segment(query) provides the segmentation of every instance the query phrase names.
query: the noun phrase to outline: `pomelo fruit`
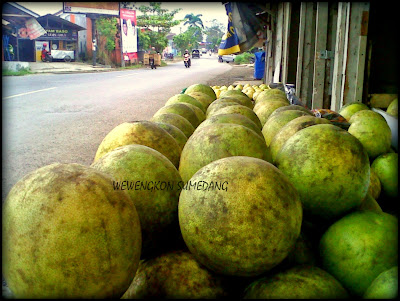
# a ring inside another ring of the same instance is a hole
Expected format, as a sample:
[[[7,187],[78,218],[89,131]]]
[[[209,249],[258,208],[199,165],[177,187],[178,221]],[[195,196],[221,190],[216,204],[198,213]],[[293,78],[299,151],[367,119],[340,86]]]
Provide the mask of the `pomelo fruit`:
[[[371,167],[378,177],[382,188],[382,192],[387,196],[394,198],[398,197],[398,153],[386,153],[378,157],[372,162]]]
[[[344,106],[340,107],[342,108],[338,111],[339,114],[349,121],[352,115],[357,112],[363,110],[370,110],[370,109],[366,104],[356,101],[345,104]]]
[[[156,124],[168,132],[177,142],[181,149],[182,150],[187,141],[188,138],[186,136],[180,129],[175,126],[171,124],[163,123],[159,122],[161,123],[156,122],[158,123]]]
[[[256,102],[260,99],[265,97],[278,96],[278,95],[284,97],[287,101],[287,97],[285,92],[279,89],[266,89],[268,90],[264,90],[259,94],[255,100]]]
[[[309,116],[309,114],[303,111],[297,110],[287,110],[276,114],[273,117],[271,113],[271,115],[266,122],[263,127],[262,132],[266,142],[267,146],[269,146],[272,140],[282,127],[292,120],[302,116]]]
[[[191,93],[186,93],[190,96],[194,98],[200,102],[204,107],[206,110],[208,107],[216,98],[214,98],[211,96],[205,93],[201,92],[189,92]]]
[[[271,102],[267,102],[257,103],[255,106],[253,110],[259,119],[261,123],[263,127],[270,116],[277,108],[287,106],[289,104],[283,101],[269,101]]]
[[[185,102],[181,103],[187,106],[194,111],[195,115],[196,115],[199,122],[199,124],[205,120],[206,118],[206,116],[204,112],[199,108],[189,103],[183,103]]]
[[[375,168],[371,168],[370,171],[370,185],[368,189],[368,191],[375,200],[377,200],[379,197],[381,193],[381,185],[380,180],[377,174],[374,169]]]
[[[357,208],[357,210],[362,211],[364,210],[376,212],[380,213],[383,212],[377,201],[372,196],[369,192],[368,192],[366,196],[362,202]]]
[[[198,130],[204,127],[212,124],[219,123],[237,124],[245,126],[254,131],[263,139],[264,139],[264,135],[263,137],[261,130],[259,128],[252,120],[245,116],[241,114],[218,114],[220,115],[216,115],[212,116],[200,124],[196,129],[197,130]]]
[[[389,126],[383,116],[378,113],[371,110],[362,110],[353,114],[349,121],[350,125],[348,132],[357,138],[362,144],[368,153],[371,160],[382,154],[386,153],[389,151],[391,144],[391,130]]]
[[[345,299],[349,298],[349,294],[343,287],[340,282],[327,272],[318,267],[309,265],[299,265],[271,276],[266,276],[252,282],[246,289],[244,293],[244,299]]]
[[[114,189],[126,190],[135,205],[140,221],[142,232],[142,258],[146,257],[158,251],[164,245],[168,243],[167,236],[178,236],[173,230],[177,231],[177,209],[180,191],[178,185],[182,180],[176,167],[163,155],[159,152],[146,146],[140,145],[127,145],[113,150],[102,157],[90,166],[96,169],[111,175],[115,180]]]
[[[150,120],[150,121],[158,123],[159,122],[170,124],[175,126],[181,130],[185,135],[188,139],[194,131],[195,129],[189,121],[183,117],[177,114],[169,113],[165,113],[167,114],[162,114],[155,116],[153,116]]]
[[[246,96],[236,95],[232,95],[228,96],[224,96],[219,98],[219,100],[225,99],[237,102],[237,103],[245,106],[251,109],[253,109],[254,106],[253,103],[249,97],[245,95]]]
[[[179,171],[183,180],[185,183],[202,167],[216,160],[227,157],[234,156],[248,156],[268,160],[269,153],[264,140],[254,131],[244,126],[236,124],[213,124],[197,130],[193,134],[188,140],[182,152],[181,157]]]
[[[315,115],[308,109],[302,106],[298,105],[289,105],[287,106],[281,107],[277,109],[272,113],[270,117],[274,116],[274,115],[279,113],[283,111],[292,110],[296,110],[306,112],[308,115],[313,116]]]
[[[198,100],[187,94],[176,94],[168,99],[165,105],[168,105],[176,103],[189,103],[196,106],[201,109],[204,113],[206,112],[205,108]]]
[[[303,129],[297,132],[286,141],[276,156],[275,164],[291,181],[298,191],[302,202],[305,214],[309,218],[327,222],[338,217],[361,204],[367,193],[370,180],[370,166],[368,156],[361,143],[353,136],[346,131],[334,125],[328,124],[318,124]]]
[[[183,117],[189,121],[195,129],[199,124],[200,122],[197,117],[197,116],[193,110],[184,104],[182,103],[177,103],[169,105],[168,105],[161,108],[152,116],[156,116],[162,114],[170,113],[179,115]]]
[[[189,252],[180,250],[163,254],[145,261],[141,261],[137,272],[129,288],[121,299],[142,299],[151,298],[174,299],[212,299],[226,297],[226,292],[224,286],[224,279],[220,276],[205,268],[204,266],[197,262],[193,255]]]
[[[9,287],[16,298],[56,299],[61,298],[120,298],[129,286],[138,267],[142,243],[139,218],[133,203],[125,191],[113,190],[112,177],[93,168],[73,163],[69,164],[54,163],[38,169],[26,175],[14,185],[6,198],[2,213],[3,221],[2,244],[2,271]]]
[[[393,116],[398,117],[398,100],[397,98],[393,100],[389,105],[386,111],[389,114]]]
[[[398,266],[394,266],[378,275],[371,284],[363,295],[363,299],[396,299],[398,296]]]
[[[194,84],[187,87],[187,88],[184,93],[190,95],[190,93],[195,92],[199,92],[204,93],[208,95],[214,100],[216,99],[216,96],[214,91],[210,86],[203,84]]]
[[[320,242],[320,252],[322,268],[331,274],[352,294],[361,298],[372,282],[379,274],[392,267],[398,265],[398,221],[396,217],[387,213],[378,213],[370,211],[356,211],[345,216],[331,225],[323,235]]]
[[[259,275],[271,269],[280,263],[292,249],[300,233],[302,218],[302,207],[296,190],[284,174],[271,164],[261,159],[242,156],[235,156],[217,160],[205,166],[199,170],[191,177],[186,189],[181,190],[178,208],[179,223],[183,238],[190,251],[201,264],[220,274],[246,277]]]
[[[240,90],[237,90],[238,89],[234,90],[228,90],[221,92],[220,97],[226,96],[230,96],[237,95],[248,97]]]
[[[261,130],[262,126],[260,121],[258,117],[253,110],[249,108],[242,105],[233,105],[223,108],[222,108],[213,113],[212,116],[220,114],[240,114],[245,116],[252,120]]]
[[[235,101],[231,99],[218,99],[212,103],[207,109],[206,116],[208,118],[213,115],[216,111],[222,108],[232,105],[238,105],[238,102]]]
[[[105,137],[100,144],[96,153],[94,160],[94,162],[112,150],[118,147],[130,144],[141,144],[152,148],[158,151],[164,155],[178,168],[181,150],[175,139],[166,131],[160,127],[155,122],[147,121],[135,121],[133,122],[125,122],[112,129]],[[183,119],[186,121],[182,116],[176,115]],[[158,120],[156,121],[163,122],[162,120]]]
[[[305,128],[318,124],[330,124],[330,121],[326,119],[313,116],[309,116],[305,115],[307,116],[302,116],[290,121],[280,129],[272,139],[270,145],[269,145],[271,153],[272,162],[274,163],[277,155],[280,150],[286,141],[297,132]],[[285,108],[284,106],[280,108]],[[274,111],[279,109],[279,108]]]

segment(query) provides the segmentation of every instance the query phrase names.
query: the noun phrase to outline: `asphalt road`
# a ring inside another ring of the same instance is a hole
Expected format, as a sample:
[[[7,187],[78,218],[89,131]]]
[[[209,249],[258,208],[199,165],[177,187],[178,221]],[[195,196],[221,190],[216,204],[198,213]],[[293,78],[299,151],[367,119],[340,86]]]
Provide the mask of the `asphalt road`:
[[[15,77],[3,77],[2,120],[3,124],[2,157],[2,199],[3,203],[12,186],[26,174],[36,169],[55,162],[68,163],[91,164],[99,145],[108,132],[121,123],[136,120],[149,120],[157,110],[163,106],[170,97],[181,92],[183,88],[195,83],[203,83],[231,69],[231,65],[218,63],[216,57],[203,56],[199,59],[192,59],[192,68],[186,69],[181,61],[161,68],[117,71],[98,73],[62,74],[39,74]]]

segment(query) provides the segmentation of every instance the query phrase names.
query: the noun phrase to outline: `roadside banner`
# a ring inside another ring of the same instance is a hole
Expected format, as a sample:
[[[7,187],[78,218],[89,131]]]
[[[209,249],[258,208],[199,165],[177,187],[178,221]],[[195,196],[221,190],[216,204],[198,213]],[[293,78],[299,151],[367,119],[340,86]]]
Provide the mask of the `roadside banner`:
[[[136,10],[125,9],[121,8],[120,11],[121,34],[122,42],[122,47],[123,59],[127,61],[136,60],[138,59],[137,52],[137,31]]]
[[[27,34],[28,35],[30,40],[33,40],[47,33],[45,29],[33,18],[29,18],[25,23]]]
[[[225,6],[226,12],[228,16],[228,26],[227,31],[222,38],[218,51],[218,55],[225,55],[240,52],[239,41],[237,34],[232,22],[232,12],[231,3],[229,2],[225,4]]]

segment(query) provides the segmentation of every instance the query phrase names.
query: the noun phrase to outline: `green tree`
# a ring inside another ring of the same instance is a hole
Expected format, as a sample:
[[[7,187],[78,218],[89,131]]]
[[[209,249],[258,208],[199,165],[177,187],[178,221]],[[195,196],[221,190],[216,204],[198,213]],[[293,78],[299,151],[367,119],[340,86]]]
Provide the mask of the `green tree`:
[[[199,48],[198,47],[198,42],[200,42],[202,38],[198,31],[199,30],[194,27],[189,27],[186,31],[182,33],[175,36],[174,36],[173,40],[175,45],[178,50],[182,52],[186,49],[190,50]]]
[[[150,45],[160,52],[167,46],[168,42],[166,37],[172,27],[180,24],[183,20],[174,20],[174,16],[181,10],[181,8],[170,11],[166,9],[161,8],[161,2],[149,2],[149,6],[145,5],[138,6],[138,10],[143,14],[137,16],[137,26],[142,28],[151,29],[145,31],[139,35],[139,46],[140,44],[140,38],[144,36],[148,37],[150,41],[149,45],[147,45],[147,41],[142,43],[143,50],[147,49]]]
[[[117,20],[115,17],[109,18],[111,17],[102,17],[96,20],[96,27],[99,34],[98,49],[98,57],[101,62],[108,65],[112,63],[110,57],[111,53],[115,48],[115,38],[118,31],[117,28]]]
[[[222,24],[220,23],[215,19],[213,19],[212,22],[211,26],[205,28],[204,33],[207,35],[206,42],[208,42],[211,44],[208,44],[208,49],[213,49],[218,48],[221,42],[223,34],[224,34],[224,28]]]
[[[204,29],[204,26],[202,21],[200,17],[203,15],[201,14],[195,15],[192,13],[190,14],[186,14],[184,18],[184,20],[186,20],[184,24],[185,25],[189,24],[189,27],[195,27],[200,28],[200,27]]]

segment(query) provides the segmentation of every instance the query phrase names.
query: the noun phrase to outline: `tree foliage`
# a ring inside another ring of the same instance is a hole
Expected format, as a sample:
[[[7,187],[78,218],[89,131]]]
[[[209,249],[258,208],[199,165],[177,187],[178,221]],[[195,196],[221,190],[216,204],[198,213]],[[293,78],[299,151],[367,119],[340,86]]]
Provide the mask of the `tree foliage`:
[[[100,35],[106,39],[105,50],[110,51],[114,50],[115,48],[115,37],[117,33],[117,19],[115,18],[110,18],[102,17],[96,20],[96,27]]]
[[[196,27],[189,27],[186,31],[178,35],[174,36],[173,40],[176,47],[176,48],[182,52],[186,49],[193,50],[191,49],[196,49],[198,48],[198,44],[202,39],[202,35]]]
[[[186,20],[184,24],[185,25],[189,24],[189,27],[196,27],[200,28],[200,27],[204,29],[204,26],[202,21],[200,17],[203,15],[201,14],[194,15],[193,13],[190,14],[186,14],[184,18],[184,20]]]
[[[156,48],[157,51],[160,51],[166,47],[168,43],[168,41],[166,37],[172,27],[180,24],[182,20],[174,20],[174,16],[182,9],[175,9],[171,11],[161,8],[161,2],[149,2],[149,6],[145,5],[139,5],[138,10],[143,14],[137,16],[137,26],[142,28],[149,29],[139,34],[139,42],[139,46],[144,47],[141,49],[147,49],[151,46]],[[145,36],[146,41],[140,41]],[[149,38],[149,45],[147,43]]]
[[[209,42],[208,47],[209,49],[213,49],[218,48],[221,42],[223,34],[224,34],[224,28],[222,24],[220,23],[215,19],[213,19],[212,22],[211,26],[205,28],[204,33],[207,35],[206,42]]]

